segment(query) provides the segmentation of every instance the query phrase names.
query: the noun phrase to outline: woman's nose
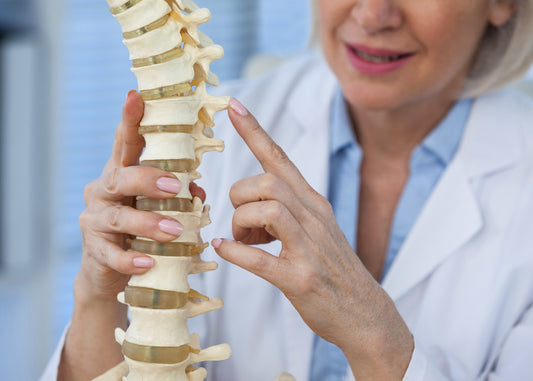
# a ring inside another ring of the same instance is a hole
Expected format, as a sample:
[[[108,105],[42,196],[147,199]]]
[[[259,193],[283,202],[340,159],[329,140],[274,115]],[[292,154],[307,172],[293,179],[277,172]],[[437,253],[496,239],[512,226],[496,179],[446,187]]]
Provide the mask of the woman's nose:
[[[352,7],[351,14],[358,24],[367,34],[374,34],[383,31],[399,28],[403,21],[403,16],[400,8],[397,4],[398,0],[356,0],[354,6]]]

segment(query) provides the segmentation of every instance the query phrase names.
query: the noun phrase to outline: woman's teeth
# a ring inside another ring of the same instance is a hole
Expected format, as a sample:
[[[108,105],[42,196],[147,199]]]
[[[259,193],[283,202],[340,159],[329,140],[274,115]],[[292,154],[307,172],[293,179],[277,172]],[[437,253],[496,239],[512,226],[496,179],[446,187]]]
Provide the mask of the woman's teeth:
[[[361,58],[367,61],[374,63],[382,63],[394,61],[404,57],[406,55],[390,56],[376,56],[368,54],[358,50],[355,50],[355,53]]]

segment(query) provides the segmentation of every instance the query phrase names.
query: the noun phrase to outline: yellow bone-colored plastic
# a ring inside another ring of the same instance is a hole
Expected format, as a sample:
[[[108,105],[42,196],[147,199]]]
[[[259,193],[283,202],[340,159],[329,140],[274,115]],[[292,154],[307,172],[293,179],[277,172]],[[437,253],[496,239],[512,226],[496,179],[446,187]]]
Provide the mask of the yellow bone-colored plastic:
[[[177,257],[182,256],[192,256],[200,253],[208,246],[207,242],[199,246],[181,243],[169,242],[165,243],[154,241],[149,241],[136,239],[132,241],[131,250],[147,254],[165,256],[173,256]]]
[[[199,350],[193,349],[188,344],[177,347],[159,347],[142,345],[131,343],[125,340],[122,347],[122,351],[125,356],[136,361],[160,364],[176,364],[185,361],[188,357],[190,353],[199,353]]]
[[[114,15],[116,15],[125,11],[131,8],[141,2],[143,0],[130,0],[125,3],[119,6],[110,8],[110,12]]]
[[[138,37],[144,34],[159,28],[166,24],[170,16],[168,14],[148,25],[136,30],[123,33],[123,37],[126,39],[130,39],[133,38]]]
[[[154,89],[146,90],[142,90],[141,93],[143,100],[154,100],[176,96],[184,96],[191,95],[192,91],[192,85],[189,83],[181,83]]]
[[[141,165],[160,169],[165,171],[172,172],[177,172],[181,173],[190,172],[194,171],[198,166],[197,161],[190,159],[171,159],[167,160],[146,160],[141,162]]]
[[[194,126],[188,125],[161,125],[157,126],[143,126],[139,127],[138,131],[140,135],[151,133],[192,133],[194,129]]]
[[[182,198],[177,198],[161,200],[157,199],[146,198],[142,198],[137,200],[136,209],[146,211],[170,211],[189,212],[193,212],[193,204],[191,200]]]
[[[127,304],[135,307],[155,309],[179,309],[185,307],[188,301],[195,303],[202,301],[209,301],[208,297],[192,289],[187,293],[140,287],[126,286],[124,293],[124,299]]]
[[[184,54],[184,53],[180,46],[178,46],[168,51],[151,57],[135,59],[131,62],[134,68],[143,67],[158,64],[164,63],[180,57]]]
[[[189,297],[188,293],[182,293],[171,291],[162,290],[138,287],[127,286],[124,291],[125,301],[128,305],[136,307],[155,309],[176,309],[183,308],[188,301]]]

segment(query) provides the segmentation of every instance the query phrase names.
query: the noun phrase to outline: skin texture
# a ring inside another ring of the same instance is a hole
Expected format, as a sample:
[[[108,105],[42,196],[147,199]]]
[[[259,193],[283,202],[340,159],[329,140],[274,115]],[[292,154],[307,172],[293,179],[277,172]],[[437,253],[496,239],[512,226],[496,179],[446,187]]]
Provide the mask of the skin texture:
[[[264,174],[240,180],[232,188],[230,197],[235,209],[233,220],[234,240],[214,240],[213,245],[221,257],[269,281],[286,295],[306,322],[317,334],[339,346],[346,356],[358,380],[400,380],[408,366],[414,346],[412,336],[391,300],[376,280],[380,279],[393,214],[409,173],[409,159],[413,149],[438,123],[454,103],[466,75],[479,40],[488,22],[498,25],[505,22],[513,12],[512,2],[477,0],[422,1],[418,0],[318,0],[321,17],[321,36],[326,58],[340,82],[351,113],[353,127],[364,154],[361,170],[361,188],[357,255],[345,239],[335,220],[328,201],[312,189],[279,146],[275,144],[243,106],[232,99],[229,115],[237,131],[263,166]],[[59,369],[59,379],[72,381],[92,379],[121,361],[120,347],[113,340],[113,329],[127,325],[125,308],[116,302],[116,294],[124,288],[130,275],[144,273],[150,265],[136,266],[134,260],[144,255],[128,251],[127,238],[133,234],[165,242],[177,236],[163,231],[160,224],[165,217],[132,209],[134,196],[141,195],[153,198],[170,198],[177,194],[157,188],[159,178],[173,178],[173,174],[137,165],[145,141],[136,133],[143,113],[142,100],[136,92],[130,92],[116,133],[112,156],[99,179],[88,185],[85,192],[86,209],[80,217],[83,240],[82,266],[75,280],[75,306]],[[409,63],[397,71],[376,77],[357,72],[347,59],[345,43],[359,43],[372,47],[405,51],[415,54]],[[278,258],[250,245],[275,240],[282,240],[282,252]],[[192,184],[191,191],[202,198],[203,191]]]

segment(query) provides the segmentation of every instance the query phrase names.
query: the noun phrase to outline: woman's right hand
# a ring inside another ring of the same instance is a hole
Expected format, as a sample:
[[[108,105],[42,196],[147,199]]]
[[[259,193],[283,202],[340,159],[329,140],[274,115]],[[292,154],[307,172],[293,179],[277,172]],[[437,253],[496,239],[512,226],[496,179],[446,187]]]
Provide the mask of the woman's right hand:
[[[117,293],[123,290],[130,276],[144,273],[153,265],[153,261],[149,256],[128,250],[128,240],[134,236],[145,237],[157,241],[166,242],[176,239],[181,233],[184,227],[177,221],[151,212],[134,210],[135,196],[145,196],[150,198],[163,199],[175,197],[182,187],[179,181],[173,174],[158,169],[139,166],[139,159],[144,146],[144,139],[138,132],[139,124],[144,112],[144,105],[141,97],[136,91],[130,91],[125,102],[121,121],[116,131],[112,154],[100,177],[87,186],[84,193],[86,208],[81,215],[79,221],[82,232],[83,248],[82,265],[76,279],[76,295],[91,300],[95,298],[105,300],[116,300]],[[200,196],[203,191],[193,184],[190,190]]]

